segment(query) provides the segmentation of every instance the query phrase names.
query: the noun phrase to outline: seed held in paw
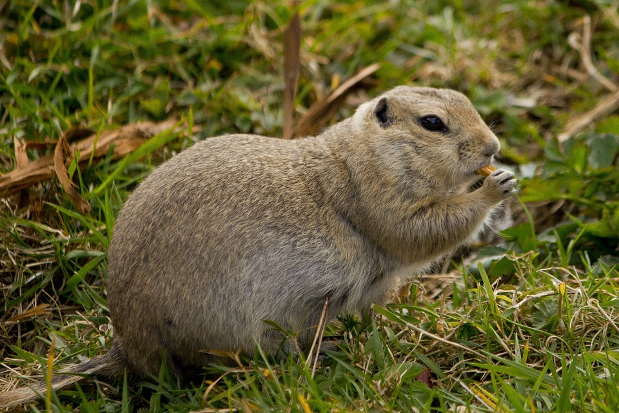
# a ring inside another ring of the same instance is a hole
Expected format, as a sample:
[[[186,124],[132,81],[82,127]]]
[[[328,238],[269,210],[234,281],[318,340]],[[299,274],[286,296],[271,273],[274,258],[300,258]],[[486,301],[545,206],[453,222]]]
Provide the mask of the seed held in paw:
[[[496,169],[493,165],[489,164],[487,164],[476,171],[476,173],[484,177],[485,178],[489,176],[492,172],[496,170]]]

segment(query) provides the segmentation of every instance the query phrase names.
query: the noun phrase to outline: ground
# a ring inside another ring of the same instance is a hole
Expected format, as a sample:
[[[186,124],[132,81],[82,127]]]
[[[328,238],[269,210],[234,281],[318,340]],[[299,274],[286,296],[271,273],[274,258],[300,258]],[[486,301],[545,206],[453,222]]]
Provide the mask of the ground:
[[[431,274],[422,274],[399,292],[393,304],[375,308],[372,317],[345,316],[328,326],[325,336],[342,340],[314,365],[312,359],[241,359],[237,368],[213,367],[203,382],[188,389],[171,380],[164,372],[150,383],[121,378],[84,381],[82,387],[66,389],[35,405],[49,411],[289,411],[293,412],[380,411],[580,411],[613,412],[619,410],[618,240],[619,236],[619,112],[619,15],[614,1],[391,1],[378,4],[358,0],[342,1],[201,2],[193,1],[14,1],[0,3],[0,312],[0,392],[45,377],[50,358],[54,371],[82,356],[91,357],[108,350],[114,334],[106,305],[107,247],[116,214],[134,187],[157,165],[197,141],[220,134],[241,132],[280,136],[284,133],[284,72],[284,30],[298,10],[301,31],[298,90],[293,106],[297,125],[312,115],[310,124],[327,125],[350,115],[357,104],[399,84],[447,87],[466,93],[502,142],[499,162],[516,171],[521,183],[518,200],[511,204],[513,225],[492,240],[458,253]],[[134,128],[138,122],[152,122],[116,140],[116,151],[105,146],[95,155],[88,151],[121,128]],[[358,80],[333,105],[327,104],[330,93],[352,78]],[[43,180],[28,167],[50,154]],[[79,150],[64,145],[93,134],[98,140]]]

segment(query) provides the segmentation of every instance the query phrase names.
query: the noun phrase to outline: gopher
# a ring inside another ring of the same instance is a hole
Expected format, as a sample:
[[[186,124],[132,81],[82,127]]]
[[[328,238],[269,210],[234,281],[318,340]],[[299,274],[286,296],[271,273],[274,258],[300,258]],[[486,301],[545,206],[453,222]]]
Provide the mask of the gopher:
[[[414,275],[459,246],[474,240],[494,208],[514,195],[517,186],[513,173],[500,169],[492,172],[477,190],[468,189],[479,177],[475,171],[492,161],[501,144],[465,96],[452,90],[400,86],[360,106],[351,117],[328,128],[321,135],[291,141],[252,135],[230,135],[205,139],[159,166],[132,194],[118,216],[109,248],[108,303],[114,328],[114,343],[109,353],[70,368],[66,372],[115,375],[127,369],[142,378],[157,375],[163,361],[174,376],[189,380],[206,365],[218,360],[207,350],[238,351],[251,357],[257,345],[268,355],[297,348],[265,319],[297,333],[297,347],[304,348],[310,343],[327,297],[327,320],[342,314],[369,310],[373,303],[384,304],[402,276]],[[0,395],[0,407],[22,403],[37,397],[31,389],[19,389]],[[58,375],[53,388],[61,388],[82,378],[77,376]]]

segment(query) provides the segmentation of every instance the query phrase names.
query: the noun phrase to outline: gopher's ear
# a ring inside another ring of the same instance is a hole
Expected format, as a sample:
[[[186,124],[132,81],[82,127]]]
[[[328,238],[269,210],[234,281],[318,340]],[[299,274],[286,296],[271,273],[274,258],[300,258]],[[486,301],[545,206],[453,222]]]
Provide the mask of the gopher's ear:
[[[388,98],[384,97],[379,100],[374,109],[374,114],[376,117],[380,126],[384,128],[388,127],[392,122],[392,117],[390,113],[390,110],[387,99]]]

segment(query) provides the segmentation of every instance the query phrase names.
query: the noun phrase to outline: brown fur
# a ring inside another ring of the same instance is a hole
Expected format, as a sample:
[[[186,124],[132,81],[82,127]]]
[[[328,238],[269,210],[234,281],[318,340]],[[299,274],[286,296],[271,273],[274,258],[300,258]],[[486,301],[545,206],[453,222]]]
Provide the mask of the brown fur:
[[[478,177],[474,172],[491,161],[500,144],[464,95],[450,90],[398,87],[363,105],[353,115],[318,136],[291,141],[248,135],[224,136],[200,142],[157,168],[134,192],[118,216],[109,251],[108,303],[115,329],[114,357],[96,359],[103,366],[126,366],[138,376],[156,375],[165,353],[168,369],[181,378],[214,360],[202,350],[238,350],[252,356],[257,342],[268,355],[277,352],[284,337],[262,320],[270,320],[289,330],[300,331],[299,344],[305,348],[319,317],[325,298],[329,297],[328,320],[342,313],[368,310],[372,303],[384,303],[401,276],[410,276],[476,236],[492,210],[516,191],[512,173],[496,170],[477,191],[467,191]],[[438,116],[448,128],[443,131],[426,130],[420,120],[427,115]],[[0,406],[12,403],[11,393],[0,395]],[[284,342],[284,350],[291,350],[290,343]]]

